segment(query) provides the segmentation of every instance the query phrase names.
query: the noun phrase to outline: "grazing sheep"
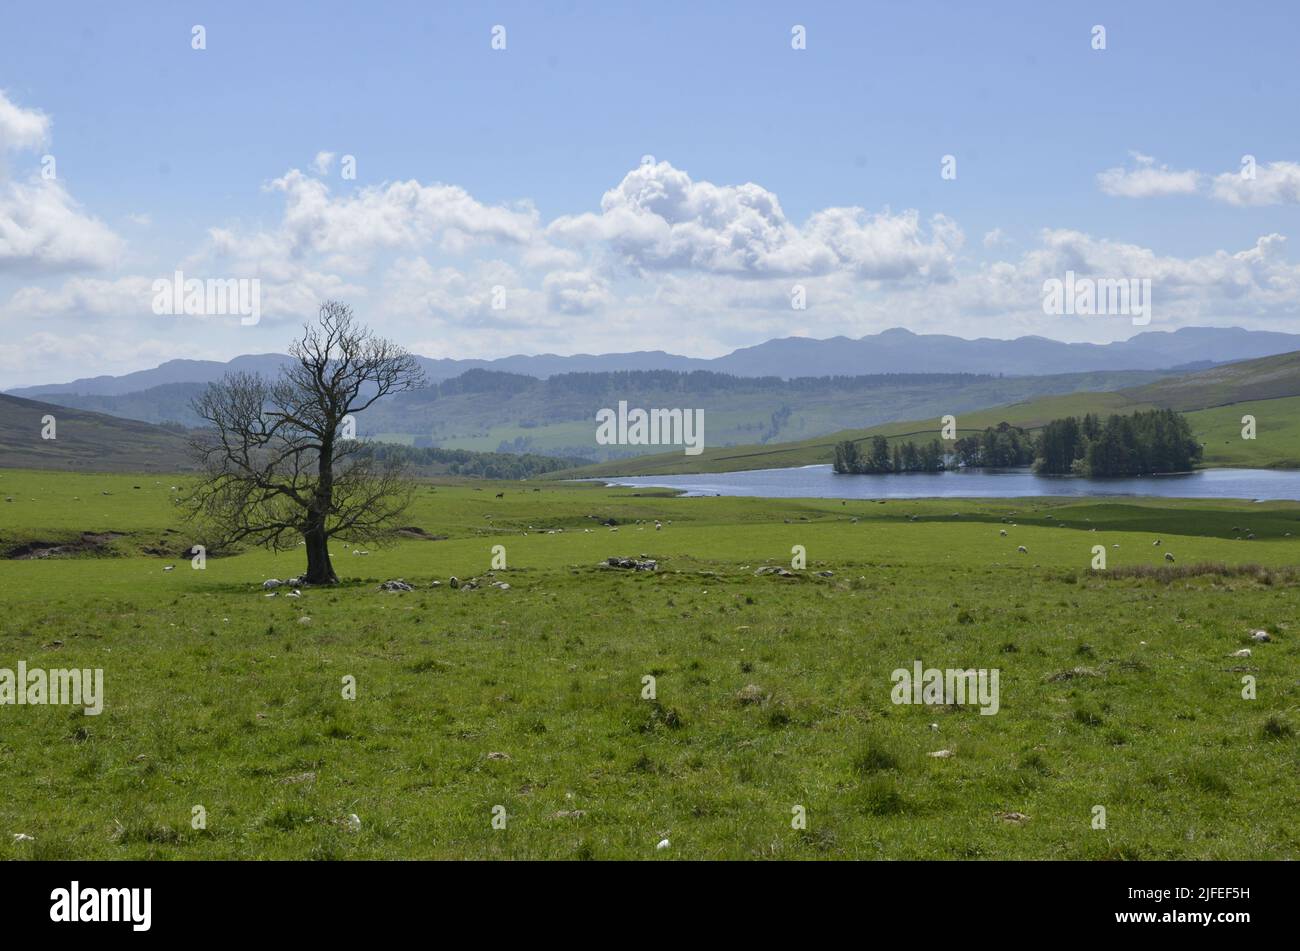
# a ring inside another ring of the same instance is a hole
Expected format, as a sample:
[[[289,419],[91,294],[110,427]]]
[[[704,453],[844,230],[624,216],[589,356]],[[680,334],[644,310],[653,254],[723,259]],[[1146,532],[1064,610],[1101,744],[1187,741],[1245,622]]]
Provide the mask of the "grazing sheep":
[[[1153,546],[1160,546],[1161,544],[1161,539],[1157,539],[1152,542]]]
[[[1172,553],[1166,552],[1164,556],[1166,562],[1172,562],[1176,561]]]
[[[1027,553],[1027,549],[1024,545],[1019,545],[1017,550],[1021,553]]]
[[[1267,631],[1263,630],[1256,630],[1251,633],[1251,639],[1256,642],[1265,643],[1271,641],[1271,637]]]
[[[1005,530],[1000,530],[1000,536],[1005,537],[1008,535],[1007,531]]]

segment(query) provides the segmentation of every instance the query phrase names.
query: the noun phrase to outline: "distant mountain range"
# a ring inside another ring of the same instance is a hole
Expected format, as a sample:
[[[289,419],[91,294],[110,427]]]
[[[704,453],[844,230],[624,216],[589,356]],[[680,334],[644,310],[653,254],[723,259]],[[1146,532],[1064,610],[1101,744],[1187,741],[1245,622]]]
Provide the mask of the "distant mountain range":
[[[485,369],[545,378],[564,373],[642,370],[705,370],[745,377],[772,376],[786,378],[887,373],[952,373],[1042,375],[1096,371],[1190,369],[1300,350],[1300,334],[1225,328],[1185,328],[1171,332],[1143,332],[1127,340],[1108,344],[1064,343],[1033,335],[1007,340],[984,338],[969,340],[949,335],[915,334],[900,327],[860,338],[837,337],[824,340],[794,337],[772,340],[713,359],[692,358],[658,351],[605,354],[511,356],[492,360],[419,358],[432,382],[454,378],[472,369]],[[133,393],[168,384],[208,383],[234,370],[274,375],[287,357],[281,354],[242,355],[229,361],[170,360],[153,369],[116,376],[103,376],[11,389],[9,394],[31,398],[57,394],[112,396]]]

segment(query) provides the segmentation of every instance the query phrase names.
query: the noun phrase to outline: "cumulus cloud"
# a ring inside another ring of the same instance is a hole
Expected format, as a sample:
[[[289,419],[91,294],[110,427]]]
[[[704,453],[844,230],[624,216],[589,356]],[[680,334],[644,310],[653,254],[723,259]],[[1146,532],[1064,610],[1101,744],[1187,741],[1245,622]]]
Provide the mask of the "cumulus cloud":
[[[869,213],[857,207],[831,208],[815,213],[801,229],[786,217],[775,194],[755,184],[721,185],[696,180],[667,162],[646,163],[628,173],[618,185],[603,195],[600,212],[560,217],[551,223],[546,234],[557,242],[580,245],[603,243],[634,269],[646,271],[689,270],[754,277],[819,275],[844,270],[870,280],[941,279],[947,276],[963,237],[954,222],[940,215],[930,219],[928,234],[916,211]]]
[[[1010,243],[1009,239],[1005,234],[1001,228],[995,228],[985,233],[982,242],[985,248],[993,249]]]
[[[538,214],[529,206],[510,208],[481,204],[460,187],[440,184],[424,185],[414,180],[367,187],[348,197],[332,197],[326,184],[295,169],[268,184],[270,189],[284,193],[286,202],[280,233],[290,253],[365,254],[381,249],[416,248],[437,238],[459,248],[472,241],[493,241],[523,245],[529,241],[537,228]]]
[[[1132,155],[1133,163],[1129,168],[1119,167],[1111,168],[1099,173],[1097,177],[1099,186],[1104,193],[1114,196],[1132,198],[1142,198],[1197,193],[1202,175],[1194,170],[1171,170],[1167,165],[1157,165],[1155,159],[1134,151]]]
[[[335,153],[328,151],[319,151],[313,160],[312,164],[312,168],[318,175],[325,175],[330,171],[335,157]]]
[[[543,288],[550,309],[555,312],[572,315],[591,314],[601,309],[613,300],[607,285],[590,271],[568,271],[548,273],[543,282]]]
[[[1211,192],[1214,198],[1238,206],[1258,206],[1300,203],[1300,163],[1285,161],[1276,161],[1254,167],[1254,178],[1249,177],[1241,171],[1224,173],[1215,177]]]
[[[29,180],[21,181],[7,177],[6,163],[0,162],[0,273],[33,274],[105,267],[119,256],[123,246],[120,238],[99,220],[84,213],[57,178],[46,178],[34,171]],[[18,106],[0,91],[0,152],[35,150],[49,141],[51,122],[42,112]]]
[[[51,119],[39,110],[23,108],[14,103],[0,89],[0,151],[33,150],[45,145],[50,135]]]

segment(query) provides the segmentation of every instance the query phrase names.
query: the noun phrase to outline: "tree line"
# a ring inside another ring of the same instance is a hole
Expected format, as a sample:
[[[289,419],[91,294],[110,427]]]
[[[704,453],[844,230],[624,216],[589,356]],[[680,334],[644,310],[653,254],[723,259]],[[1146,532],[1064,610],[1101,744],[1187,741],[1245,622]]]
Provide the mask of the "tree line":
[[[1183,415],[1173,410],[1160,409],[1110,416],[1103,422],[1097,414],[1056,419],[1046,424],[1037,435],[1004,422],[983,432],[956,439],[948,451],[938,439],[919,445],[911,441],[891,444],[885,436],[874,436],[866,447],[851,439],[835,444],[833,469],[839,474],[875,474],[942,471],[951,468],[1006,468],[1031,466],[1039,474],[1071,474],[1100,477],[1143,475],[1190,471],[1201,459],[1204,452]]]

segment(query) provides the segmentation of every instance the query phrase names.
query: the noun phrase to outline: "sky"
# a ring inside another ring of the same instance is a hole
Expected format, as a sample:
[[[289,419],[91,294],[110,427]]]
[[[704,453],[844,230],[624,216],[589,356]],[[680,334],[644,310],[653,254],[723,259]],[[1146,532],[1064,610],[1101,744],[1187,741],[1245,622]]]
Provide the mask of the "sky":
[[[662,350],[706,358],[781,336],[861,336],[893,327],[971,337],[1041,336],[1102,342],[1189,325],[1300,331],[1300,68],[1300,8],[1292,3],[735,2],[313,3],[174,2],[9,4],[0,33],[0,388],[127,372],[174,358],[226,359],[242,353],[282,352],[324,299],[342,299],[374,330],[430,358]],[[1119,315],[1045,314],[1044,285],[1071,272],[1083,278],[1151,281],[1150,323]],[[177,269],[190,282],[242,281],[256,315],[204,299],[201,314],[166,313]]]

